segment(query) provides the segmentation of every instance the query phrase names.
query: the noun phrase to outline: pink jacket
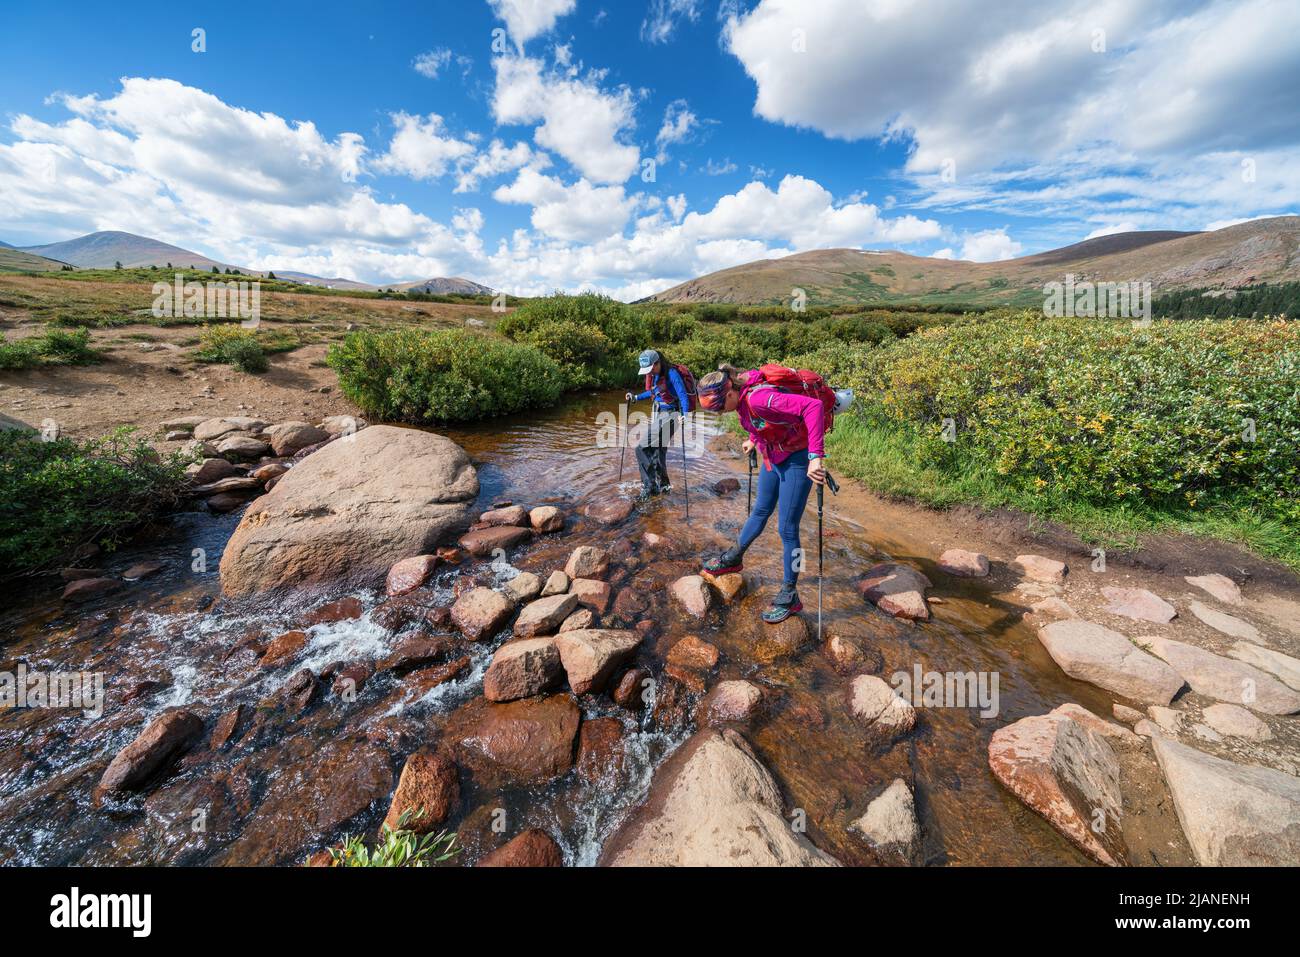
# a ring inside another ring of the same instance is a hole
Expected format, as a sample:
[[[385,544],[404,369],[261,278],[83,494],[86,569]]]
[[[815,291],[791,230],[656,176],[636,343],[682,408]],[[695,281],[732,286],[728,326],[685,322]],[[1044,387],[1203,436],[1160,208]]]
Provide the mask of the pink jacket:
[[[775,388],[752,388],[762,381],[758,370],[750,370],[739,377],[741,400],[737,408],[741,424],[769,463],[778,464],[786,459],[792,452],[806,449],[811,453],[824,454],[825,421],[822,402],[810,397],[781,391]],[[793,426],[793,436],[777,445],[764,437],[756,423]]]

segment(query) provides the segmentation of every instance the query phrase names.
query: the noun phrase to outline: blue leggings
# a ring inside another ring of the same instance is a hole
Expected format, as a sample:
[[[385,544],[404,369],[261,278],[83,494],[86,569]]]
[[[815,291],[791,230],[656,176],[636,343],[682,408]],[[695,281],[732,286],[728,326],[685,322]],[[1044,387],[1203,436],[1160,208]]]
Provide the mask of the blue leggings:
[[[784,583],[792,585],[798,580],[797,564],[801,556],[799,531],[800,523],[813,483],[807,474],[809,460],[807,450],[793,452],[784,461],[769,468],[760,460],[757,488],[753,509],[741,531],[737,546],[740,551],[744,552],[761,533],[774,510],[778,511],[778,528],[782,542]]]

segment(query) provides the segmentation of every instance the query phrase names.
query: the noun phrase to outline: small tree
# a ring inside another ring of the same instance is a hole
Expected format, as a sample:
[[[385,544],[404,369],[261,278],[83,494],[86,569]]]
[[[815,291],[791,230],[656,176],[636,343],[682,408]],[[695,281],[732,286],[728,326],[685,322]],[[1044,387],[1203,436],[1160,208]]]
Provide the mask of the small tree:
[[[123,266],[121,262],[116,260],[115,265],[115,269],[118,270],[122,270]]]

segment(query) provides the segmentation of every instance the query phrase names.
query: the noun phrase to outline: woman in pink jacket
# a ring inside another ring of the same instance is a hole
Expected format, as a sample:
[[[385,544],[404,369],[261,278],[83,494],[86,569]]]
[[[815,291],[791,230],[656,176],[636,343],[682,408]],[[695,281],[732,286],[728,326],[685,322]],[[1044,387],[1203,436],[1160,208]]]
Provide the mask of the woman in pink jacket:
[[[725,365],[698,381],[699,405],[714,412],[737,412],[748,437],[743,447],[746,455],[756,448],[763,457],[753,508],[734,546],[720,556],[704,563],[703,569],[715,575],[741,571],[744,553],[761,532],[774,511],[778,512],[778,529],[782,543],[783,585],[770,607],[761,614],[764,621],[775,624],[802,610],[796,587],[804,556],[800,543],[800,522],[813,485],[826,483],[824,440],[825,414],[821,400],[767,386],[758,370],[744,372]]]

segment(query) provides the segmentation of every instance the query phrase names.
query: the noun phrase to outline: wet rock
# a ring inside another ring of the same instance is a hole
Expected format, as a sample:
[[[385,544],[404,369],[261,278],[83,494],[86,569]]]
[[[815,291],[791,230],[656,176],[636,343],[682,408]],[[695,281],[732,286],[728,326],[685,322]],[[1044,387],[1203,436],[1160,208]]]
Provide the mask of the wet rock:
[[[646,548],[653,549],[661,547],[665,545],[666,541],[662,535],[647,531],[643,533],[642,540],[643,544]]]
[[[378,605],[371,611],[370,620],[386,631],[396,633],[423,619],[427,612],[425,605],[428,599],[425,594],[394,597]]]
[[[1026,554],[1017,556],[1010,564],[1011,570],[1024,577],[1034,581],[1058,584],[1063,583],[1068,571],[1068,567],[1065,563],[1038,555]]]
[[[707,616],[713,602],[713,594],[704,579],[698,573],[678,578],[670,588],[670,595],[689,615],[701,619]]]
[[[1252,624],[1234,616],[1221,612],[1198,601],[1190,602],[1189,608],[1193,615],[1208,626],[1226,635],[1251,641],[1258,641],[1259,634],[1257,629]]]
[[[586,629],[561,633],[555,640],[570,687],[576,695],[601,691],[615,671],[630,657],[640,643],[642,637],[633,631],[606,629]]]
[[[220,479],[207,485],[195,486],[190,490],[193,495],[200,497],[210,498],[220,495],[237,497],[243,500],[262,491],[262,483],[250,476],[233,476]]]
[[[222,457],[234,461],[244,461],[258,459],[268,454],[271,450],[271,445],[247,435],[233,434],[224,437],[217,442],[217,452]]]
[[[636,618],[646,611],[649,606],[648,599],[642,590],[633,586],[625,586],[618,591],[613,603],[613,615],[618,619],[628,620]]]
[[[703,700],[702,709],[707,724],[718,724],[731,722],[740,723],[748,723],[757,716],[762,702],[762,690],[756,685],[746,680],[727,680],[718,683]]]
[[[375,669],[367,662],[352,662],[342,666],[335,675],[332,683],[331,690],[335,695],[347,701],[353,701],[373,674]]]
[[[1167,705],[1183,685],[1183,677],[1166,663],[1143,651],[1119,633],[1090,622],[1079,620],[1061,620],[1044,626],[1037,631],[1039,639],[1055,662],[1071,677],[1088,682],[1140,703]]]
[[[606,525],[615,525],[625,520],[633,512],[633,504],[629,499],[621,498],[612,498],[590,504],[583,509],[583,514],[594,521]]]
[[[228,742],[234,738],[248,710],[243,704],[236,704],[233,708],[223,713],[217,720],[209,739],[209,748],[213,751],[221,751]]]
[[[359,619],[364,613],[364,606],[358,597],[349,596],[344,598],[321,605],[316,608],[303,619],[303,625],[308,628],[320,624],[331,624],[346,620]]]
[[[580,727],[576,767],[579,777],[591,784],[602,783],[610,787],[617,787],[624,783],[624,728],[621,721],[614,717],[601,717],[584,721]]]
[[[1238,764],[1221,759],[1160,736],[1152,737],[1153,748],[1170,790],[1179,819],[1198,863],[1204,866],[1292,866],[1300,856],[1300,778],[1268,768]]]
[[[916,712],[911,703],[898,696],[883,680],[872,675],[863,674],[856,677],[850,685],[850,710],[854,717],[868,727],[872,734],[885,740],[890,740],[911,730],[916,723]]]
[[[563,866],[563,854],[556,842],[545,832],[535,827],[521,833],[501,847],[484,856],[477,864],[478,867],[526,867],[531,868]]]
[[[503,591],[518,604],[531,601],[539,596],[542,590],[542,583],[538,576],[530,572],[522,572],[503,586]]]
[[[558,630],[560,634],[572,631],[588,629],[597,627],[597,615],[589,608],[579,608],[561,622]]]
[[[578,607],[578,598],[575,594],[565,593],[535,600],[523,608],[514,625],[513,634],[518,637],[531,637],[554,633],[561,625]]]
[[[559,508],[552,506],[539,506],[528,512],[528,520],[533,530],[539,534],[544,534],[562,531],[564,527],[564,514]]]
[[[739,491],[740,485],[739,480],[733,477],[728,477],[719,480],[713,483],[712,488],[713,492],[720,496],[728,496]]]
[[[780,789],[747,742],[735,730],[708,730],[697,733],[664,763],[654,777],[649,797],[605,844],[600,864],[617,866],[834,866],[837,862],[789,826],[784,815]]]
[[[443,664],[414,670],[404,679],[402,685],[403,691],[415,698],[421,697],[438,687],[462,676],[469,670],[471,659],[466,655]]]
[[[1300,660],[1270,649],[1246,642],[1236,642],[1228,651],[1229,656],[1255,667],[1272,675],[1293,689],[1300,690]]]
[[[521,506],[511,505],[506,507],[496,508],[486,511],[479,516],[479,523],[490,526],[529,526],[529,513]]]
[[[925,590],[933,586],[926,576],[910,566],[894,563],[880,563],[868,569],[858,586],[864,598],[874,604],[883,612],[898,618],[924,621],[929,619],[930,613],[925,597]]]
[[[1155,636],[1139,638],[1182,676],[1194,691],[1222,701],[1243,705],[1256,711],[1277,715],[1292,714],[1300,710],[1300,693],[1250,665],[1238,660],[1221,656],[1189,644]]]
[[[203,721],[195,715],[183,709],[176,709],[162,714],[147,725],[137,738],[116,754],[106,769],[98,784],[97,793],[124,791],[137,789],[187,749],[203,731]]]
[[[424,635],[416,635],[400,642],[389,654],[379,661],[377,668],[378,672],[394,671],[400,673],[431,665],[447,659],[458,650],[456,643],[450,637],[441,635],[430,636]]]
[[[872,800],[864,814],[850,826],[872,846],[879,848],[898,848],[906,854],[915,844],[919,836],[919,832],[912,791],[902,779],[895,779],[879,796]]]
[[[1212,573],[1199,576],[1185,576],[1184,581],[1206,592],[1218,600],[1227,604],[1240,604],[1242,600],[1239,586],[1230,578],[1218,573]]]
[[[504,702],[533,696],[553,688],[559,681],[562,672],[560,656],[553,637],[520,639],[508,642],[497,649],[483,678],[483,694],[489,701]]]
[[[981,553],[955,548],[945,550],[938,560],[938,564],[941,569],[949,574],[966,577],[983,577],[988,575],[990,566],[987,556]]]
[[[730,573],[722,575],[713,575],[706,571],[701,571],[700,576],[717,590],[718,595],[725,604],[731,604],[743,596],[747,589],[746,581],[742,573]]]
[[[778,623],[774,624],[762,623],[757,642],[753,645],[752,654],[754,659],[762,663],[770,663],[797,655],[812,644],[813,638],[806,621],[802,615],[795,614]]]
[[[1123,837],[1119,762],[1106,739],[1069,717],[1057,714],[1028,717],[995,731],[989,745],[989,765],[996,778],[1026,805],[1044,817],[1054,828],[1097,862],[1112,866],[1126,864],[1127,853]]]
[[[657,627],[656,622],[652,619],[644,619],[637,622],[634,627],[637,632],[642,635],[643,639],[653,637],[657,632]]]
[[[1133,619],[1158,623],[1166,623],[1176,617],[1176,610],[1170,605],[1158,596],[1146,589],[1107,586],[1101,590],[1108,603],[1103,609],[1108,613]]]
[[[609,583],[595,579],[574,577],[571,582],[569,595],[577,599],[578,604],[590,609],[597,614],[604,614],[610,605],[612,594],[612,588]]]
[[[276,667],[293,658],[307,645],[309,638],[305,631],[295,630],[281,634],[270,642],[259,663],[263,667]]]
[[[605,550],[594,546],[578,546],[570,556],[565,569],[565,574],[571,579],[604,579],[608,573],[609,565],[609,555]]]
[[[1253,741],[1262,741],[1270,739],[1272,735],[1266,724],[1245,708],[1232,704],[1220,703],[1204,708],[1203,716],[1206,724],[1221,736],[1240,737]]]
[[[582,715],[571,695],[560,694],[542,698],[535,697],[502,704],[484,703],[474,711],[472,727],[458,738],[458,747],[465,763],[492,779],[499,777],[518,784],[545,782],[564,773],[572,766],[575,742]]]
[[[471,530],[459,539],[459,545],[472,556],[481,558],[493,555],[498,549],[507,551],[530,539],[533,535],[529,529],[516,526],[490,526]]]
[[[824,645],[825,652],[836,671],[842,674],[877,673],[883,668],[883,659],[877,651],[863,647],[856,638],[833,632],[828,635]]]
[[[426,750],[420,750],[409,756],[404,765],[384,823],[391,828],[397,828],[403,813],[410,812],[405,828],[420,834],[433,833],[451,814],[460,800],[458,773],[455,763],[448,757]]]
[[[162,570],[165,566],[163,562],[157,561],[152,561],[135,564],[122,573],[123,580],[130,582],[136,581],[150,576]]]
[[[424,554],[403,559],[392,565],[386,577],[385,592],[390,597],[405,595],[422,586],[432,574],[437,564],[436,555]]]
[[[640,709],[645,702],[644,697],[645,687],[644,683],[650,678],[650,674],[645,668],[633,667],[623,673],[611,694],[612,699],[621,707],[635,711]]]
[[[1103,736],[1114,746],[1129,748],[1140,745],[1139,737],[1127,728],[1104,719],[1076,703],[1066,703],[1055,708],[1050,714],[1069,718],[1092,731]]]
[[[330,433],[304,422],[295,421],[283,423],[269,427],[265,431],[276,456],[291,456],[310,446],[326,442],[332,437]]]
[[[569,575],[562,571],[554,571],[547,579],[541,592],[541,597],[549,597],[553,595],[563,594],[568,591],[570,583]]]
[[[335,442],[299,463],[280,479],[274,494],[257,499],[248,509],[226,547],[220,564],[223,591],[234,597],[318,583],[377,587],[396,560],[430,552],[440,539],[467,524],[470,508],[479,491],[476,473],[463,451],[448,439],[424,431],[373,425],[345,442]]]
[[[215,494],[205,500],[205,504],[209,511],[218,514],[225,514],[237,510],[248,503],[248,493],[243,491],[238,493],[223,493]]]
[[[310,669],[304,668],[291,675],[279,692],[278,699],[280,706],[290,714],[297,715],[306,710],[314,700],[318,689],[316,676]]]
[[[101,577],[101,573],[98,569],[67,567],[60,570],[60,576],[64,582],[70,582]]]
[[[475,587],[456,601],[451,610],[451,620],[465,637],[475,641],[492,636],[505,625],[513,611],[513,605],[507,597],[486,587]]]
[[[696,692],[703,691],[713,670],[717,665],[720,655],[717,647],[693,635],[688,635],[674,644],[667,654],[665,662],[665,673]]]
[[[62,594],[63,601],[82,602],[119,590],[123,584],[120,580],[112,578],[85,578],[69,582],[65,587]]]
[[[685,729],[689,723],[690,717],[688,706],[688,690],[683,683],[666,674],[660,680],[654,681],[643,693],[649,692],[650,720],[650,728],[665,734],[676,734]]]

